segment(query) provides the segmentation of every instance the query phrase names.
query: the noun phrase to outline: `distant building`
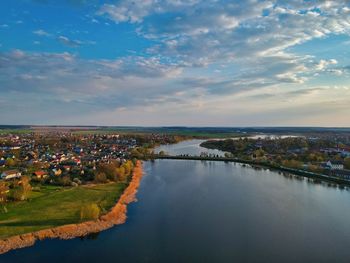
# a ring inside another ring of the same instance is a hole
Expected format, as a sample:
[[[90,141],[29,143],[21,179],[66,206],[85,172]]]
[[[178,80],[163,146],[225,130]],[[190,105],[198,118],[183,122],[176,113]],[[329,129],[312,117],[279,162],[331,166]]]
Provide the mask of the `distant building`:
[[[40,179],[44,178],[48,176],[48,173],[46,171],[40,170],[38,171],[36,171],[32,174],[35,176]]]
[[[344,169],[344,165],[343,162],[339,161],[329,161],[326,163],[327,167],[328,167],[332,170],[342,170]]]
[[[72,168],[68,165],[64,165],[63,167],[65,171],[69,172],[71,169]]]
[[[83,152],[83,148],[77,147],[76,147],[72,150],[76,153],[79,154]]]
[[[53,174],[56,176],[60,176],[62,174],[62,170],[61,169],[57,169],[55,168],[53,169],[52,170]]]
[[[20,172],[17,170],[7,170],[9,171],[5,171],[1,174],[1,178],[7,180],[16,178],[20,178],[21,176],[21,172]]]

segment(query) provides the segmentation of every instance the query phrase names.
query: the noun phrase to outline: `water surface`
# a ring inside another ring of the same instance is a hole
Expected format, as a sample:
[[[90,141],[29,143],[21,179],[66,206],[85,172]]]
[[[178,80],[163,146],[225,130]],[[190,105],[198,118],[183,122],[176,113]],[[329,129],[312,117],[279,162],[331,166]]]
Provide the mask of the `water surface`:
[[[173,155],[177,155],[186,154],[194,156],[198,156],[202,153],[214,154],[216,155],[223,156],[225,152],[218,150],[212,149],[208,149],[200,146],[201,143],[206,141],[207,140],[198,139],[194,139],[192,140],[188,140],[180,142],[176,144],[174,144],[162,145],[156,148],[155,147],[155,152],[158,153],[163,150],[166,154]]]

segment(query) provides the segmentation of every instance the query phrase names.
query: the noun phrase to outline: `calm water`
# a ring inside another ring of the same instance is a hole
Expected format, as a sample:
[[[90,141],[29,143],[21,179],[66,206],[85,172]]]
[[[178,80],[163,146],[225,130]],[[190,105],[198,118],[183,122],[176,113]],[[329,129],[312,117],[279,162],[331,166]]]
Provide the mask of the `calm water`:
[[[208,149],[200,146],[200,144],[206,140],[197,139],[193,139],[193,140],[182,141],[182,142],[175,144],[163,145],[155,149],[155,153],[159,153],[161,150],[170,155],[181,155],[179,154],[199,155],[203,152],[205,152],[209,154],[213,154],[221,156],[223,156],[225,152],[218,150],[212,149]],[[255,135],[249,136],[246,138],[257,139],[264,139],[268,138],[273,139],[282,138],[295,137],[299,137],[301,136],[291,135],[284,135],[262,134],[258,134],[260,135]],[[231,138],[235,140],[241,139],[238,137],[234,137],[236,138]],[[223,140],[221,139],[216,139],[219,140]],[[245,137],[241,137],[242,139]]]
[[[275,172],[263,170],[259,171],[233,163],[171,160],[159,160],[154,162],[146,162],[144,166],[146,174],[142,181],[138,196],[139,201],[129,206],[127,223],[101,233],[97,236],[82,240],[78,239],[66,241],[56,240],[42,241],[33,247],[11,252],[0,257],[0,262],[118,262],[350,262],[350,245],[350,191],[310,183],[305,180],[284,177]]]
[[[213,149],[208,149],[200,146],[200,144],[207,140],[193,139],[195,140],[191,140],[183,141],[179,143],[175,144],[163,145],[159,147],[158,146],[155,150],[156,153],[163,151],[168,154],[171,155],[178,155],[182,154],[197,155],[197,156],[204,152],[221,156],[223,156],[225,152]]]

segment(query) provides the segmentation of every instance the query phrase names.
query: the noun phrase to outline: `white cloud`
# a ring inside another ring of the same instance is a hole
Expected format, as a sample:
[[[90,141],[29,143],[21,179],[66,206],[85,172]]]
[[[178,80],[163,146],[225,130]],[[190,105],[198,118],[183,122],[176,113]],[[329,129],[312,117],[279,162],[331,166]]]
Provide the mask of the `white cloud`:
[[[192,6],[201,1],[196,0],[166,0],[161,2],[156,0],[139,0],[131,1],[123,0],[115,4],[105,4],[101,7],[97,13],[99,15],[105,15],[109,17],[118,23],[121,22],[125,22],[138,23],[142,22],[145,17],[153,13],[164,13],[168,11],[172,11],[181,10],[184,8]]]
[[[333,111],[333,114],[346,112],[345,108],[336,105],[345,105],[348,89],[320,89],[316,86],[318,79],[323,78],[330,82],[340,82],[339,87],[348,81],[348,69],[345,59],[327,53],[310,56],[308,49],[303,50],[303,45],[309,41],[326,40],[337,35],[350,35],[349,1],[261,0],[232,1],[212,0],[136,0],[132,1],[120,0],[99,6],[96,18],[86,15],[88,24],[95,23],[94,27],[110,24],[115,23],[130,23],[140,38],[145,38],[148,46],[145,56],[140,56],[142,50],[129,51],[126,56],[116,59],[83,59],[70,53],[30,53],[17,50],[7,53],[0,53],[0,89],[23,94],[42,94],[46,101],[64,104],[67,111],[75,108],[87,110],[89,120],[91,111],[96,111],[96,121],[107,115],[106,124],[118,114],[125,116],[125,122],[142,109],[139,117],[147,123],[153,122],[173,124],[184,120],[183,116],[192,117],[203,123],[208,119],[213,120],[213,125],[225,124],[230,125],[252,122],[265,121],[287,123],[293,123],[301,113],[319,117],[318,112]],[[32,32],[39,36],[50,37],[69,47],[78,47],[96,42],[73,39],[65,30],[55,36],[41,29]],[[288,116],[281,117],[282,112]]]
[[[40,36],[44,36],[48,37],[52,35],[47,32],[41,29],[39,29],[34,31],[33,30],[33,34]]]
[[[323,71],[330,65],[334,65],[338,63],[337,60],[333,59],[327,60],[323,60],[323,59],[316,65],[315,69],[318,71]]]
[[[94,41],[83,41],[79,40],[71,39],[65,36],[61,36],[63,35],[59,36],[58,35],[57,39],[59,42],[67,46],[76,48],[82,45],[94,45],[97,43]]]
[[[63,44],[68,46],[71,47],[77,47],[81,45],[82,43],[81,41],[77,40],[73,40],[65,36],[59,36],[58,35],[57,40]]]
[[[350,28],[350,21],[345,0],[336,2],[292,0],[287,2],[283,1],[262,1],[254,0],[235,2],[215,0],[201,1],[166,1],[161,4],[157,1],[150,0],[146,1],[120,1],[114,5],[103,5],[97,14],[104,15],[117,22],[143,23],[138,31],[140,35],[160,42],[148,50],[154,53],[169,57],[175,57],[185,65],[191,65],[206,66],[212,63],[227,62],[240,64],[248,56],[258,60],[263,57],[271,57],[278,53],[293,55],[287,49],[316,38],[321,38],[333,34],[341,34],[348,33]],[[150,16],[152,20],[144,20]],[[171,13],[176,13],[176,17],[174,17]],[[310,72],[314,69],[310,68]]]

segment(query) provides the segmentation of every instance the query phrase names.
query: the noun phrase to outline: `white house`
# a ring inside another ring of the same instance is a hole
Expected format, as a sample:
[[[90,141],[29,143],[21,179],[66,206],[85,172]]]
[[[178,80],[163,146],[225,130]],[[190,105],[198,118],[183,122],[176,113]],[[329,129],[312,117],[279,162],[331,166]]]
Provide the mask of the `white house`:
[[[343,170],[344,168],[344,164],[340,161],[328,161],[326,164],[330,169],[335,170]]]
[[[16,170],[7,170],[9,171],[5,171],[1,174],[1,178],[6,180],[10,179],[19,178],[21,177],[21,172],[20,172]]]

